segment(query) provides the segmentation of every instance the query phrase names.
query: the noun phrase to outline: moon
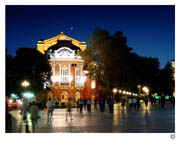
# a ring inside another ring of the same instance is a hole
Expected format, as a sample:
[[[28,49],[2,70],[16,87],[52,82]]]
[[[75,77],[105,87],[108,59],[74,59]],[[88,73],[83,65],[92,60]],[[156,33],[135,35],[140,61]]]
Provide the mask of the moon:
[[[70,27],[70,30],[73,30],[74,28],[75,27]]]

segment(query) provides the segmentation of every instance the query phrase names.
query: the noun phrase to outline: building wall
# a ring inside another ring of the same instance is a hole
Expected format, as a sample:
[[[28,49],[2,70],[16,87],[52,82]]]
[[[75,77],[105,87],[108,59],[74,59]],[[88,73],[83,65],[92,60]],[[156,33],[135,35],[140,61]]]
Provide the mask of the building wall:
[[[55,76],[60,77],[60,68],[63,66],[70,67],[70,76],[72,77],[72,81],[69,84],[69,86],[61,86],[60,82],[54,82],[50,87],[52,91],[53,95],[53,97],[56,97],[61,103],[61,94],[63,91],[67,91],[68,93],[68,99],[69,97],[72,101],[75,94],[76,92],[80,92],[80,98],[85,99],[91,98],[93,93],[93,91],[96,98],[97,96],[97,91],[98,87],[96,85],[96,88],[92,90],[91,87],[91,82],[92,82],[90,78],[87,78],[85,81],[83,86],[80,86],[74,87],[75,68],[79,68],[81,72],[81,76],[85,76],[84,72],[83,71],[83,64],[82,60],[78,61],[77,60],[67,61],[58,60],[54,61],[55,60],[50,60],[50,64],[54,73]],[[77,64],[77,66],[75,67],[72,66],[72,64]]]
[[[85,81],[83,86],[74,86],[75,81],[74,80],[75,72],[75,68],[80,68],[81,76],[85,76],[84,72],[83,71],[83,61],[84,60],[75,58],[73,59],[52,59],[52,57],[49,61],[50,65],[52,68],[53,78],[57,81],[55,81],[50,85],[48,86],[50,90],[48,90],[45,96],[46,96],[46,99],[51,98],[55,98],[59,100],[60,102],[63,101],[63,102],[65,101],[61,99],[62,97],[62,93],[67,93],[69,98],[72,100],[76,92],[80,92],[80,98],[85,99],[91,98],[93,99],[98,97],[98,87],[96,84],[95,89],[92,89],[91,86],[91,79],[87,78]],[[51,46],[56,44],[58,40],[64,40],[62,39],[70,40],[73,42],[71,43],[77,46],[83,51],[86,49],[86,44],[85,42],[81,42],[77,40],[71,38],[63,34],[65,33],[61,32],[59,35],[43,41],[38,41],[37,48],[43,55],[47,49]],[[60,69],[64,66],[65,66],[69,68],[71,78],[73,79],[70,81],[68,86],[62,86],[61,83],[60,76],[61,74]],[[77,66],[75,67],[72,66],[72,64],[77,64]]]

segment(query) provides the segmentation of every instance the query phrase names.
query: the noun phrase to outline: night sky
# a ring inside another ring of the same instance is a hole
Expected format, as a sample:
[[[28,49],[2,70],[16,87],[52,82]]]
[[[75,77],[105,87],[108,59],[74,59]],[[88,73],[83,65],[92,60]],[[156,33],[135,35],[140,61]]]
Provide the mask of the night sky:
[[[122,31],[127,38],[129,46],[133,48],[133,51],[142,56],[151,57],[157,57],[160,62],[161,69],[167,62],[175,59],[175,7],[173,6],[113,6],[31,6],[25,5],[27,6],[6,6],[6,48],[8,48],[8,53],[15,55],[16,50],[21,47],[31,47],[36,48],[37,43],[39,39],[48,39],[52,37],[57,36],[60,32],[64,32],[67,36],[71,37],[80,41],[87,41],[96,26],[108,30],[112,34],[118,30]]]

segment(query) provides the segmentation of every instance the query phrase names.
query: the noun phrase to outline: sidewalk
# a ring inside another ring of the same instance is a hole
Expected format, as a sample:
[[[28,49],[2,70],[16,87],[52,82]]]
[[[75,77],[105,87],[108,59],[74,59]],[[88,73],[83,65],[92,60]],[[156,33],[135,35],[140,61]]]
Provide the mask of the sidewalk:
[[[161,109],[159,105],[152,107],[149,105],[148,109],[145,109],[144,104],[139,111],[132,109],[125,109],[123,110],[120,104],[115,104],[114,109],[114,115],[110,115],[107,106],[105,112],[101,113],[98,107],[98,110],[94,110],[92,105],[92,112],[88,113],[86,109],[84,110],[82,114],[75,108],[72,109],[73,119],[71,122],[70,117],[66,122],[66,109],[55,109],[52,118],[51,123],[47,124],[47,110],[41,110],[40,113],[41,117],[38,121],[38,127],[37,132],[40,133],[175,133],[175,109],[169,104],[165,105],[165,108]],[[12,115],[17,118],[18,123],[18,127],[22,123],[22,127],[21,132],[25,134],[25,123],[22,122],[21,118],[20,111],[16,110],[17,111],[12,111]],[[30,131],[32,131],[31,122],[28,115],[28,123]]]

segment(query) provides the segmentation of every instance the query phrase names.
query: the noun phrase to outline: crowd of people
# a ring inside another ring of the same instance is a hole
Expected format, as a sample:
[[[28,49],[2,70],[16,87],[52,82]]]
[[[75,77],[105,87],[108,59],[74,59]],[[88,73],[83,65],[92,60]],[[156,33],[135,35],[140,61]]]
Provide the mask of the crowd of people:
[[[152,106],[156,106],[158,103],[163,109],[165,105],[166,100],[164,95],[159,99],[157,104],[157,99],[150,97],[127,97],[123,96],[121,99],[121,104],[123,111],[125,106],[128,110],[129,109],[139,110],[142,104],[144,104],[147,109],[150,103],[151,105]],[[29,112],[30,113],[30,117],[32,124],[32,132],[37,132],[37,125],[38,119],[40,119],[39,109],[39,105],[34,101],[32,102],[28,102],[25,98],[24,100],[21,109],[22,120],[26,123],[26,132],[29,132],[29,130],[27,118],[27,113]],[[105,112],[105,108],[108,107],[109,111],[110,114],[113,115],[115,102],[113,98],[114,97],[111,97],[106,99],[104,98],[100,98],[99,100],[95,99],[93,100],[94,110],[100,110],[100,112]],[[18,132],[18,130],[15,125],[17,123],[15,118],[11,116],[10,112],[9,114],[7,107],[8,107],[6,104],[6,132]],[[91,113],[92,101],[90,98],[86,100],[84,100],[80,98],[76,103],[77,107],[77,110],[80,110],[81,115],[86,108],[89,113]],[[50,123],[53,115],[54,107],[54,101],[49,98],[47,102],[46,101],[47,115],[47,123]],[[73,120],[72,109],[73,105],[71,100],[69,99],[68,99],[66,111],[66,121],[68,121],[68,117],[70,117],[70,120]],[[173,107],[175,106],[175,98],[173,97],[172,96],[170,100],[169,100]]]

